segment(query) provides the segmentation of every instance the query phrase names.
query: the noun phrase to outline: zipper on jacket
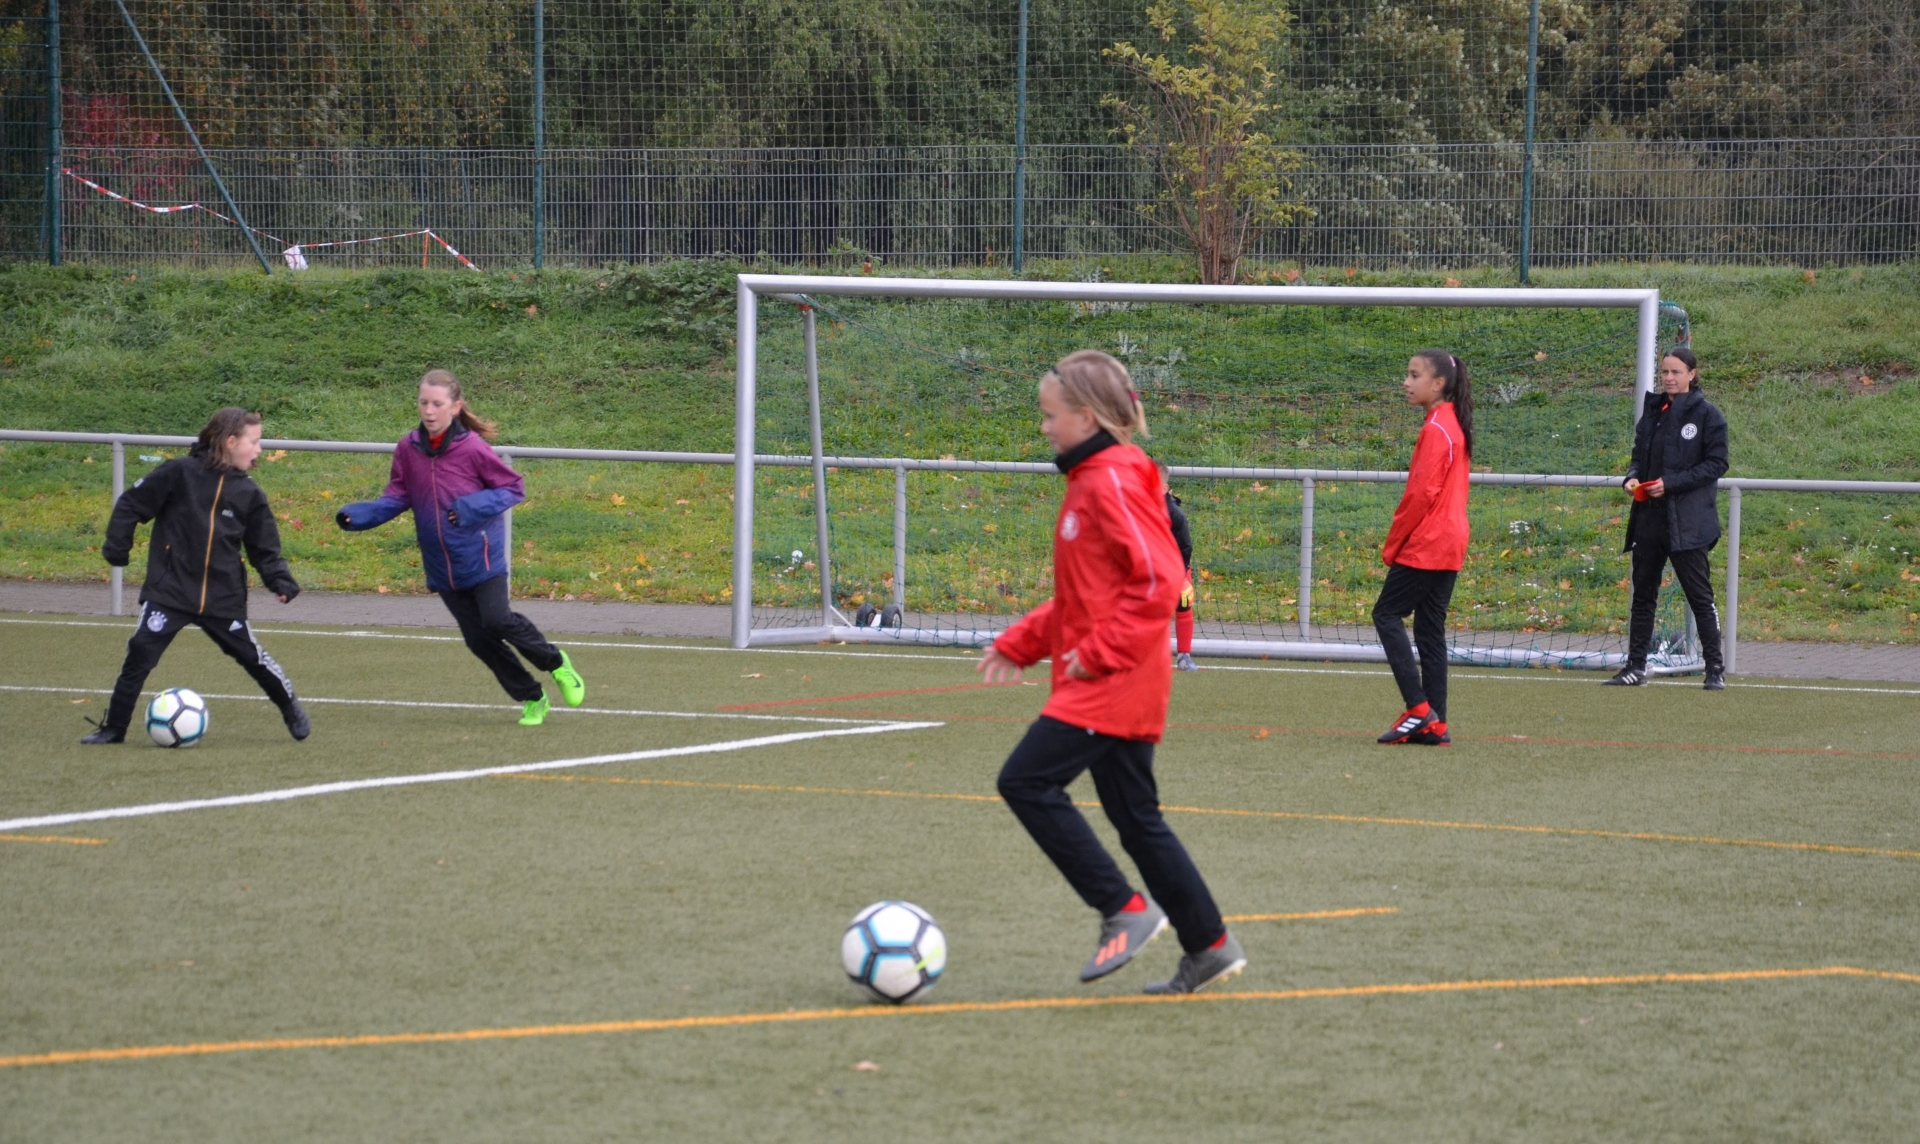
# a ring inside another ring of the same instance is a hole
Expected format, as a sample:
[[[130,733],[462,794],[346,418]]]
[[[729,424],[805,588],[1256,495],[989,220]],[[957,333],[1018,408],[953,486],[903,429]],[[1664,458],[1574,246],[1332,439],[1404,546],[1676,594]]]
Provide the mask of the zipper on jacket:
[[[450,552],[444,534],[444,510],[438,505],[437,486],[437,465],[438,457],[430,458],[430,483],[434,504],[434,510],[437,534],[442,545],[443,555],[447,568],[448,581],[450,590],[458,589]]]
[[[219,506],[225,478],[223,473],[218,482],[209,515],[209,536],[207,544],[199,606],[198,611],[204,614],[208,589],[208,584]]]

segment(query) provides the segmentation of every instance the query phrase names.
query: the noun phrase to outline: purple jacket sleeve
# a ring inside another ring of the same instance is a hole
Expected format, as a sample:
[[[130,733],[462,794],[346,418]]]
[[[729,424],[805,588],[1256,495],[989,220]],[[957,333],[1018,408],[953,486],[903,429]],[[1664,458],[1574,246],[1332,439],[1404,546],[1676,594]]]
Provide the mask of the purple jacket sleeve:
[[[456,523],[462,526],[471,527],[493,518],[525,500],[524,481],[521,475],[510,467],[489,447],[483,444],[473,450],[475,474],[484,488],[456,499],[451,507]]]
[[[390,471],[390,480],[381,496],[375,500],[350,504],[336,512],[336,522],[343,530],[354,531],[370,529],[386,523],[411,507],[401,454],[397,450]],[[404,439],[398,448],[405,449],[407,445]]]

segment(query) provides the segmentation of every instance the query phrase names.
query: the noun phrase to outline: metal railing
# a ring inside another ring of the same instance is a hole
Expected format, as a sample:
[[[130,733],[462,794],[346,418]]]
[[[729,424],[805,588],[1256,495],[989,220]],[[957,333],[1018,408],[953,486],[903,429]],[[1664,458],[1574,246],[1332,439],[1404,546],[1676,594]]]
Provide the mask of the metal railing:
[[[1308,643],[1313,585],[1314,488],[1317,482],[1404,483],[1405,472],[1174,465],[1174,477],[1225,480],[1297,482],[1302,490],[1301,505],[1298,622],[1302,643],[1234,641],[1236,653],[1253,646],[1252,654],[1375,661],[1384,658],[1376,645]],[[755,466],[810,469],[820,462],[836,468],[893,471],[894,489],[893,551],[895,604],[906,603],[907,473],[912,471],[1058,474],[1050,463],[907,458],[774,455],[756,455]],[[1752,492],[1920,495],[1920,481],[1841,481],[1727,477],[1718,483],[1729,492],[1723,639],[1726,670],[1737,671],[1739,596],[1743,493]],[[511,464],[518,459],[536,459],[663,464],[734,465],[736,456],[726,453],[554,448],[496,445],[495,450]],[[196,440],[187,436],[0,430],[0,440],[66,444],[102,444],[112,446],[112,491],[115,500],[126,488],[126,446],[188,447]],[[1615,476],[1473,473],[1471,483],[1483,486],[1617,487],[1621,479]],[[393,453],[393,443],[263,439],[263,448],[323,453]],[[124,615],[123,569],[114,568],[110,576],[110,613]],[[1619,654],[1592,653],[1581,658],[1574,666],[1617,667]],[[822,560],[823,610],[832,610],[830,571]],[[1195,640],[1200,654],[1221,653],[1215,641]],[[1511,662],[1545,662],[1545,655],[1530,660],[1522,653]],[[1551,661],[1566,664],[1566,656],[1555,655]],[[793,634],[830,630],[803,628]],[[992,636],[983,630],[975,638]]]
[[[431,229],[485,268],[527,264],[540,243],[549,262],[574,265],[720,255],[787,264],[875,261],[899,265],[1006,265],[1013,249],[1014,148],[972,145],[875,148],[549,149],[540,165],[530,150],[335,149],[214,151],[214,159],[252,226],[293,245]],[[1855,139],[1550,142],[1535,147],[1531,260],[1542,267],[1619,260],[1842,263],[1905,259],[1920,254],[1920,137]],[[1517,144],[1305,146],[1291,185],[1312,216],[1261,239],[1253,258],[1368,267],[1505,263],[1519,250],[1523,148]],[[1145,214],[1158,189],[1145,157],[1115,145],[1031,146],[1025,156],[1023,248],[1027,257],[1076,259],[1168,248]],[[233,264],[253,257],[240,233],[202,213],[149,215],[69,180],[60,205],[64,256],[80,261]],[[67,147],[64,165],[118,193],[157,205],[219,198],[191,150]],[[0,204],[0,254],[37,257],[43,246],[37,183],[33,199]],[[315,255],[313,265],[407,265],[419,256],[412,243],[395,241]],[[535,173],[544,177],[544,223],[535,231]]]

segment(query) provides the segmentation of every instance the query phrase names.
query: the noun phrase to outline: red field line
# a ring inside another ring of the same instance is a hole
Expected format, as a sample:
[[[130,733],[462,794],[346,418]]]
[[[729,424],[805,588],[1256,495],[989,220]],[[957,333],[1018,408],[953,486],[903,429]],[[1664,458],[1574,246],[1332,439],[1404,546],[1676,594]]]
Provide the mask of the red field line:
[[[262,1051],[414,1045],[750,1026],[855,1019],[1102,1008],[1121,1006],[1339,999],[1518,990],[1676,984],[1710,984],[1839,977],[1866,978],[1920,984],[1920,975],[1847,966],[1799,968],[1393,983],[1267,991],[1221,992],[1175,995],[1128,995],[1039,998],[999,1001],[750,1013],[423,1032],[269,1038],[58,1051],[0,1057],[0,1069],[78,1063],[98,1063]]]

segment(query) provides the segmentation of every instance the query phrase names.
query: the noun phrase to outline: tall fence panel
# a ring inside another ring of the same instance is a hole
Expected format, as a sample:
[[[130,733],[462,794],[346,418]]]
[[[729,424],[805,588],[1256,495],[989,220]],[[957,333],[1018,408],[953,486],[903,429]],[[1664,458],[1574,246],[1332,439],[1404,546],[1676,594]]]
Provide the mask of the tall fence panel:
[[[896,265],[1002,265],[1011,247],[1012,147],[971,145],[891,148],[555,149],[547,157],[546,259],[560,265],[721,256],[794,264],[870,261]],[[1661,259],[1719,262],[1855,263],[1909,258],[1920,252],[1920,137],[1810,140],[1553,143],[1538,147],[1533,253],[1539,265]],[[343,149],[297,151],[227,150],[214,155],[251,223],[284,248],[431,229],[483,266],[524,265],[533,251],[533,163],[531,150]],[[1521,147],[1491,144],[1302,147],[1292,189],[1313,212],[1306,221],[1263,237],[1255,258],[1372,267],[1507,263],[1518,249]],[[1028,151],[1026,251],[1034,258],[1100,256],[1164,248],[1169,240],[1147,213],[1157,190],[1142,157],[1116,145],[1038,146]],[[250,256],[240,234],[211,214],[146,212],[67,178],[61,226],[69,258],[224,265]],[[72,173],[153,207],[218,199],[190,150],[74,147],[65,157]],[[316,265],[400,265],[421,258],[418,241],[371,243],[312,254]]]

